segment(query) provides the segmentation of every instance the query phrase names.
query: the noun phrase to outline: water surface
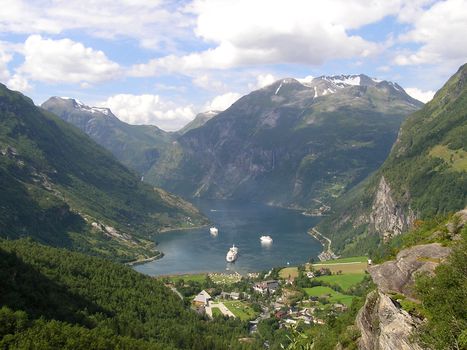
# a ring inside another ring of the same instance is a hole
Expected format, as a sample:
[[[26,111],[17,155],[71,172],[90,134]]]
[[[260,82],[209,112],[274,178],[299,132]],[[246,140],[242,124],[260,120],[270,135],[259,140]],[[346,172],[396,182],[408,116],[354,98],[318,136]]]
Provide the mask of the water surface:
[[[157,236],[158,248],[165,254],[162,259],[135,266],[137,271],[150,275],[159,275],[189,273],[235,271],[242,273],[267,270],[277,266],[295,265],[307,262],[312,258],[316,258],[322,249],[320,243],[308,234],[307,230],[318,223],[319,218],[304,216],[298,211],[268,206],[256,203],[248,203],[232,201],[208,200],[198,200],[195,204],[212,222],[219,230],[217,237],[210,236],[209,227],[191,230],[174,231]],[[225,261],[226,253],[233,243],[239,247],[239,255],[236,263],[230,264]],[[260,235],[270,235],[273,239],[273,243],[268,246],[262,245],[259,239]]]

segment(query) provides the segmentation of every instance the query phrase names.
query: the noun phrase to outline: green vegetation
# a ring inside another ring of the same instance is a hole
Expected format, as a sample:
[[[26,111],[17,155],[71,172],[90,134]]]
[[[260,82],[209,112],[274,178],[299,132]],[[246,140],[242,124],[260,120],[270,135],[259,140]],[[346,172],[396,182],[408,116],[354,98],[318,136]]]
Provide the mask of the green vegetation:
[[[454,250],[448,259],[447,263],[439,265],[436,270],[436,275],[432,277],[425,275],[421,276],[417,279],[416,288],[419,297],[421,301],[421,311],[428,321],[422,325],[419,334],[419,339],[426,347],[434,349],[467,349],[467,313],[465,305],[467,305],[467,225],[461,234],[462,240],[455,245]]]
[[[323,282],[330,285],[336,285],[346,291],[363,281],[366,275],[364,274],[353,274],[348,273],[344,274],[337,274],[325,276],[316,277],[315,280],[318,281]]]
[[[238,338],[248,335],[246,325],[237,320],[224,320],[206,321],[185,307],[177,295],[164,286],[160,281],[138,273],[128,267],[112,263],[106,260],[60,249],[45,246],[26,240],[10,241],[2,240],[0,244],[0,342],[0,348],[31,348],[98,349],[227,349],[258,348],[254,345],[240,344]]]
[[[161,230],[178,227],[191,227],[206,223],[200,213],[190,204],[164,191],[142,183],[139,177],[124,167],[107,152],[80,131],[57,117],[35,106],[31,100],[19,93],[11,91],[0,84],[0,191],[2,198],[0,209],[0,237],[15,238],[28,236],[46,244],[68,248],[121,261],[127,261],[156,255],[152,241],[154,234]]]
[[[258,315],[258,313],[251,308],[248,304],[242,301],[235,301],[225,300],[223,301],[222,301],[227,308],[238,318],[243,321],[246,321],[255,319]]]
[[[320,286],[309,288],[304,288],[304,290],[308,296],[320,297],[326,299],[332,303],[341,303],[350,306],[354,297],[354,296],[350,295],[346,295],[336,291],[330,287]]]
[[[338,274],[336,273],[342,274],[340,273],[347,274],[362,274],[366,272],[367,266],[367,262],[355,262],[339,264],[330,263],[329,265],[327,261],[322,263],[317,264],[313,264],[313,269],[318,269],[322,268],[329,269],[333,273]]]
[[[367,263],[368,257],[364,256],[354,256],[356,257],[338,258],[340,259],[329,260],[322,263],[324,264],[329,265],[333,264],[350,263],[359,262],[363,263]],[[318,263],[314,265],[321,264],[321,263]]]
[[[166,280],[167,280],[173,283],[176,283],[180,281],[190,281],[197,282],[201,283],[205,281],[206,279],[207,274],[182,274],[184,275],[165,276],[160,278]]]
[[[444,216],[464,208],[467,204],[467,170],[466,163],[467,139],[467,65],[463,65],[449,80],[433,99],[420,110],[412,114],[402,125],[399,137],[388,158],[376,173],[371,176],[340,199],[333,208],[333,214],[320,222],[318,229],[332,239],[334,249],[346,255],[367,254],[375,249],[381,243],[380,236],[385,232],[378,232],[374,225],[370,223],[371,212],[377,190],[382,177],[390,188],[390,195],[396,206],[400,219],[406,221],[402,230],[409,230],[409,213],[414,213],[420,220],[428,220],[439,215]]]
[[[339,344],[345,349],[354,350],[358,349],[357,343],[360,333],[354,324],[356,315],[364,303],[367,293],[375,287],[368,278],[353,286],[351,295],[343,295],[330,288],[320,287],[306,288],[307,292],[317,297],[330,294],[331,298],[320,298],[321,302],[318,305],[318,309],[329,310],[320,316],[326,323],[322,325],[315,325],[309,328],[298,328],[301,334],[307,336],[307,343],[313,343],[313,348],[323,350],[335,350]],[[332,308],[327,302],[338,302],[343,303],[348,306],[347,310],[338,314],[328,311]],[[298,335],[292,332],[295,338]]]
[[[284,268],[279,271],[279,277],[283,279],[288,279],[289,277],[293,279],[297,277],[299,272],[297,267],[286,267],[288,268]]]
[[[211,308],[212,312],[212,316],[215,318],[223,317],[223,313],[221,311],[218,307],[213,307]]]
[[[429,153],[430,157],[435,157],[443,159],[445,163],[449,165],[453,170],[462,172],[463,171],[467,171],[467,152],[462,149],[451,150],[446,146],[442,145],[438,145],[433,147]]]
[[[266,88],[251,92],[203,125],[187,132],[177,138],[146,174],[145,179],[150,182],[188,198],[194,195],[203,197],[241,199],[319,210],[320,201],[330,205],[340,196],[377,168],[387,156],[394,141],[401,123],[407,115],[421,107],[421,103],[386,83],[340,89],[336,93],[314,98],[313,88],[303,86],[298,82],[293,82],[281,87],[279,99],[275,94],[280,82]]]
[[[164,151],[173,140],[173,134],[164,131],[153,125],[131,125],[121,121],[108,110],[102,109],[98,110],[89,108],[80,104],[73,99],[56,97],[52,97],[42,104],[41,107],[80,129],[85,132],[96,142],[111,152],[118,160],[131,169],[135,170],[138,174],[143,175],[159,158]]]

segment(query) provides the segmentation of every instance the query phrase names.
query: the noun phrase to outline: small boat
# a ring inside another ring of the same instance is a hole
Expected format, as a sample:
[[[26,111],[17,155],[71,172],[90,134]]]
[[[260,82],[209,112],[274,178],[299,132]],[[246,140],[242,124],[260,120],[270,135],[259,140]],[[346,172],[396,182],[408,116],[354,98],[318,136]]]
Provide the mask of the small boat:
[[[214,236],[217,236],[218,232],[218,229],[215,227],[211,227],[210,230],[210,234]]]
[[[262,243],[268,244],[273,242],[273,239],[268,235],[264,236],[264,235],[260,237],[261,244]]]
[[[226,261],[229,262],[233,262],[237,259],[238,253],[238,248],[233,245],[229,250],[227,253],[226,257]]]

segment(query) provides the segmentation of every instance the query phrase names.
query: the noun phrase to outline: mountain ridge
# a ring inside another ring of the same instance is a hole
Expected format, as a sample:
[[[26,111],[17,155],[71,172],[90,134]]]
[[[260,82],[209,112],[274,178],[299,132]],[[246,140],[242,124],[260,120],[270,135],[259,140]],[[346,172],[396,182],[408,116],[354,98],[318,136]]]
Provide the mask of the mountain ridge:
[[[354,253],[359,245],[363,247],[362,252],[375,246],[378,240],[385,241],[408,230],[418,220],[463,209],[467,203],[465,190],[467,186],[466,171],[467,141],[465,136],[467,132],[466,116],[467,96],[467,65],[463,65],[458,70],[423,108],[410,116],[403,124],[399,132],[398,137],[387,159],[379,170],[341,199],[341,203],[337,203],[334,213],[320,223],[318,229],[325,234],[333,238],[333,244],[341,250],[348,249],[349,254]]]
[[[179,227],[190,227],[207,223],[206,219],[190,204],[164,191],[142,183],[138,176],[115,160],[113,156],[77,128],[46,111],[35,106],[29,98],[0,85],[0,185],[3,199],[0,208],[0,233],[3,237],[14,238],[31,236],[43,243],[70,248],[123,261],[157,255],[152,240],[154,234],[163,229]]]
[[[145,180],[188,198],[194,196],[213,198],[249,199],[275,205],[309,209],[316,205],[315,200],[331,202],[350,187],[379,166],[388,153],[396,137],[398,128],[404,116],[420,107],[422,103],[410,97],[396,84],[385,82],[373,82],[373,86],[348,85],[340,88],[334,83],[318,78],[312,80],[315,85],[307,86],[292,78],[282,79],[242,97],[229,108],[215,116],[207,123],[178,137],[147,173]],[[313,177],[324,182],[319,184],[309,179]],[[350,159],[355,165],[349,165],[345,159]],[[325,188],[322,194],[318,188]]]
[[[68,97],[55,97],[50,98],[41,105],[42,108],[56,115],[62,119],[74,125],[89,135],[92,139],[111,152],[120,161],[125,165],[142,175],[147,171],[158,158],[166,146],[172,142],[173,134],[162,130],[155,126],[151,125],[132,125],[124,122],[114,115],[110,109],[105,107],[92,107],[87,105],[76,99]]]

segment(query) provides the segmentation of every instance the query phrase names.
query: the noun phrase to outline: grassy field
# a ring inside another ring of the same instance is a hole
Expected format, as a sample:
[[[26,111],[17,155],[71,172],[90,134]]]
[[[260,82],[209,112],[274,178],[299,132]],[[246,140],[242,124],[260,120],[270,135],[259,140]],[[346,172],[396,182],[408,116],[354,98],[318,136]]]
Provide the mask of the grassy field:
[[[442,145],[438,145],[433,147],[430,152],[430,156],[440,158],[444,160],[450,167],[457,171],[467,171],[467,153],[461,149],[457,150],[451,150],[446,146]]]
[[[353,274],[332,275],[326,276],[322,276],[315,278],[315,280],[337,285],[343,289],[344,290],[348,290],[363,280],[365,276],[365,274],[361,273],[356,273],[358,274],[353,273]]]
[[[329,295],[328,300],[332,303],[341,303],[350,306],[354,297],[354,296],[342,294],[328,287],[320,286],[309,288],[304,288],[304,289],[308,296],[325,297]]]
[[[332,273],[336,273],[340,271],[344,274],[364,274],[367,268],[367,263],[366,261],[364,262],[357,262],[335,263],[327,263],[313,264],[313,268],[316,269],[322,268],[326,268],[330,269]]]
[[[185,274],[183,275],[164,276],[159,278],[167,278],[173,283],[174,283],[182,279],[185,281],[188,281],[201,282],[205,281],[207,274]]]
[[[357,256],[357,257],[339,258],[341,259],[329,260],[321,263],[326,264],[336,264],[347,263],[362,262],[366,263],[368,259],[368,257],[364,256]],[[320,263],[315,263],[318,264],[322,264]]]
[[[214,273],[213,273],[209,275],[213,282],[217,284],[231,284],[239,282],[241,280],[241,276],[236,274],[215,273]]]
[[[286,267],[288,268],[283,268],[283,269],[279,271],[279,276],[284,279],[290,278],[289,277],[289,276],[293,278],[293,279],[297,277],[298,275],[298,268],[296,267]]]
[[[212,316],[215,317],[221,316],[222,317],[223,315],[221,311],[218,307],[212,307]]]
[[[226,300],[221,302],[225,303],[224,304],[235,316],[243,321],[247,320],[251,320],[257,317],[258,313],[254,311],[251,307],[244,303],[245,302],[237,301]]]

